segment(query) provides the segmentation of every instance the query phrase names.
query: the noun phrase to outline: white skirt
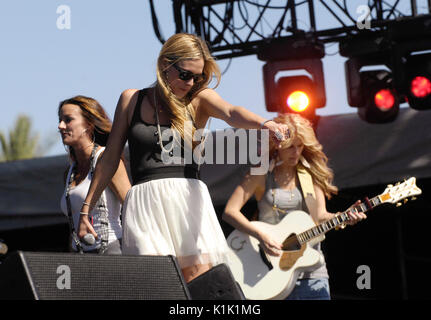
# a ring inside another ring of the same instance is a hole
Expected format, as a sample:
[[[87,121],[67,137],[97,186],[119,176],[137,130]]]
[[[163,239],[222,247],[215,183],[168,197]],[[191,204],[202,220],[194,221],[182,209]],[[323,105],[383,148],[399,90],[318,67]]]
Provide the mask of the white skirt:
[[[124,202],[123,213],[123,241],[122,248],[123,254],[138,255],[172,255],[176,257],[181,268],[199,264],[210,264],[214,266],[221,263],[228,263],[227,253],[228,247],[214,209],[208,189],[204,182],[197,179],[179,178],[165,178],[150,181],[133,186],[129,191]]]

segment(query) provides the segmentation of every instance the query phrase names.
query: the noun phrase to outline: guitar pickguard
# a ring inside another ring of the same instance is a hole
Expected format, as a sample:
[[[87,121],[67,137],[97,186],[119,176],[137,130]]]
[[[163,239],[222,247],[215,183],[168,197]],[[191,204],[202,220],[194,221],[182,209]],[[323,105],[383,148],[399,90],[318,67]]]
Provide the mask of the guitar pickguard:
[[[301,246],[295,233],[292,233],[285,239],[282,245],[282,249],[286,251],[291,251],[300,250],[301,248]]]
[[[280,261],[279,266],[281,270],[286,271],[290,269],[296,262],[300,257],[302,257],[304,252],[306,248],[306,244],[303,244],[299,250],[289,251],[283,251],[283,253],[280,259]]]

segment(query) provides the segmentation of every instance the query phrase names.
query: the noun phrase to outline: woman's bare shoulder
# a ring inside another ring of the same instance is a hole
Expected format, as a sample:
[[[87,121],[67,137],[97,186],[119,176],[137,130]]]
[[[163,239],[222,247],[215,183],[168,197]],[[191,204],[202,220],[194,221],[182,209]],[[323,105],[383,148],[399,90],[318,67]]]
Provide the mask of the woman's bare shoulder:
[[[134,108],[137,102],[139,94],[140,89],[125,89],[121,94],[118,102],[117,107],[116,113],[118,113],[126,115],[127,123],[129,124],[131,120]]]
[[[121,101],[127,106],[134,102],[136,103],[140,89],[126,89],[121,93],[120,100]]]
[[[218,96],[217,92],[214,89],[210,88],[206,88],[201,90],[195,95],[195,96],[193,100],[208,100]]]
[[[255,174],[251,174],[250,170],[245,176],[243,180],[243,183],[246,183],[252,185],[256,187],[264,187],[265,185],[266,174],[257,175]]]

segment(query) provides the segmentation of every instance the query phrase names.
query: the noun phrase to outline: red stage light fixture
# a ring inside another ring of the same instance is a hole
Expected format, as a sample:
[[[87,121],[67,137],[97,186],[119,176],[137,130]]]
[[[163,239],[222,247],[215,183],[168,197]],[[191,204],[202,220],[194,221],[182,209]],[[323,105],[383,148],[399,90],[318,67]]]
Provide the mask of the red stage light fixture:
[[[427,53],[423,54],[410,55],[407,59],[405,67],[406,72],[406,76],[404,84],[404,89],[407,100],[411,108],[419,110],[431,110],[431,54]]]
[[[315,113],[316,103],[314,99],[315,94],[315,85],[312,79],[311,80],[308,76],[301,75],[295,76],[281,77],[277,82],[277,90],[279,98],[279,103],[281,107],[281,112],[288,113],[295,113],[300,114],[312,121],[316,117]]]
[[[392,73],[385,70],[376,70],[372,71],[364,71],[360,72],[360,76],[361,94],[358,101],[358,115],[363,120],[370,123],[385,123],[394,121],[398,115],[399,109],[399,97],[392,84],[393,80]]]
[[[325,55],[324,48],[324,44],[316,39],[294,37],[291,39],[275,39],[264,45],[259,46],[258,55],[259,59],[266,62],[263,67],[263,78],[265,97],[265,102],[267,111],[281,113],[296,113],[300,114],[309,120],[313,125],[317,126],[319,118],[316,114],[316,109],[325,107],[326,103],[325,82],[323,70],[323,64],[321,60]],[[289,71],[289,75],[281,74]],[[294,91],[301,91],[301,93]]]
[[[426,77],[421,76],[417,76],[411,80],[410,90],[413,96],[417,98],[425,98],[429,95],[431,94],[431,81]]]
[[[394,107],[395,103],[395,99],[394,95],[391,90],[387,89],[381,89],[375,94],[374,99],[375,104],[377,108],[378,108],[382,111],[387,111]]]

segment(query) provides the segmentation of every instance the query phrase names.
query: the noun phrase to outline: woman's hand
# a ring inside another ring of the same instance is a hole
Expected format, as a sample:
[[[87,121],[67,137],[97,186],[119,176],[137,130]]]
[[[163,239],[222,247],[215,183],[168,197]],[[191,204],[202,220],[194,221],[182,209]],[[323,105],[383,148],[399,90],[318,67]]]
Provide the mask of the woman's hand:
[[[348,215],[349,213],[350,220],[349,220],[345,223],[352,226],[354,225],[358,222],[362,220],[367,218],[367,216],[362,212],[358,212],[354,207],[359,205],[361,202],[362,201],[358,200],[348,209]]]
[[[274,140],[274,142],[278,143],[282,141],[290,138],[290,131],[288,126],[284,124],[276,123],[275,121],[272,120],[265,122],[261,129],[268,129],[270,133],[270,137]]]
[[[270,237],[268,234],[264,233],[259,233],[258,240],[260,241],[260,245],[267,254],[274,256],[279,256],[282,249],[281,245]]]
[[[83,215],[81,214],[80,216],[78,230],[78,235],[79,239],[82,239],[86,234],[90,233],[97,239],[98,236],[94,229],[89,220],[88,215]]]

